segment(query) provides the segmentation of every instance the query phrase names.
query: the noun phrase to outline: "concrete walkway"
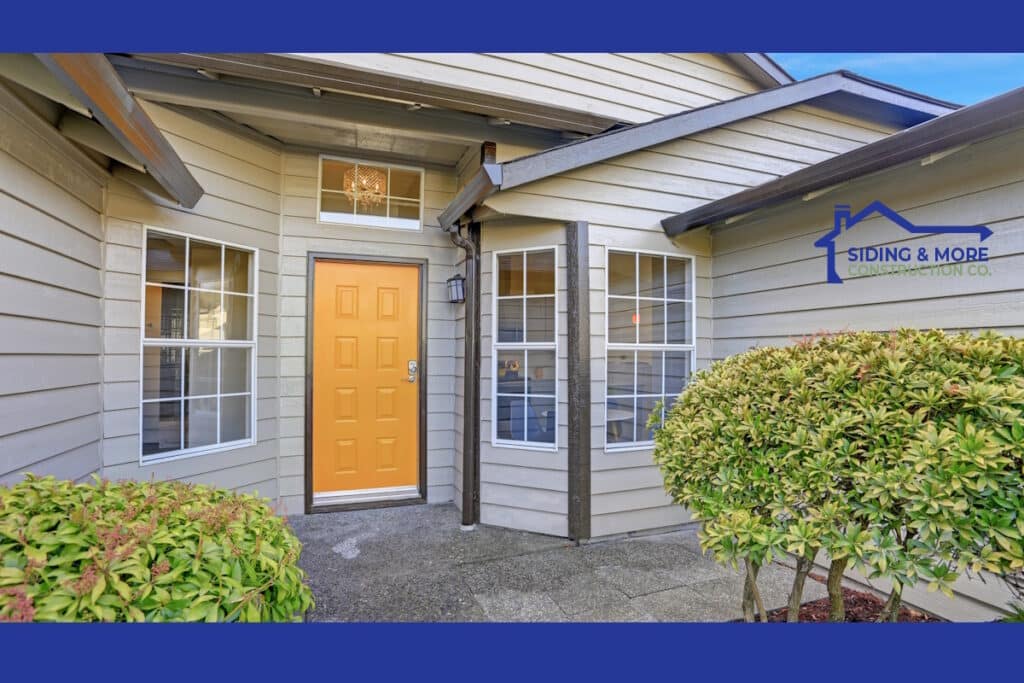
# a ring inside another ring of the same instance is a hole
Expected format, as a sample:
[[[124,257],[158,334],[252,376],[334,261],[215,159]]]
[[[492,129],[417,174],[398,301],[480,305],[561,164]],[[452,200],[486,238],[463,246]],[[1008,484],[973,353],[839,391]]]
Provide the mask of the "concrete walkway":
[[[484,526],[470,532],[459,531],[459,515],[453,505],[417,505],[403,507],[292,517],[290,522],[305,545],[300,563],[309,574],[317,606],[308,618],[314,621],[724,621],[740,618],[741,576],[700,555],[695,529],[575,546],[563,539]],[[763,568],[758,582],[768,609],[786,604],[792,571],[778,564]],[[808,579],[804,600],[825,597],[824,586]]]

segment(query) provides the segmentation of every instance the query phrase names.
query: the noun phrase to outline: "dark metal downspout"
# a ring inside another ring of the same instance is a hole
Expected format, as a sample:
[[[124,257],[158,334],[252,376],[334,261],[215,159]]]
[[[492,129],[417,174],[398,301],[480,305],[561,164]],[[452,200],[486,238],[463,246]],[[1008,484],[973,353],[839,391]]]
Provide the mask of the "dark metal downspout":
[[[452,243],[466,252],[465,296],[464,353],[463,392],[464,396],[463,417],[463,452],[461,517],[463,528],[472,528],[478,518],[478,443],[477,432],[479,420],[479,269],[480,260],[479,250],[473,236],[472,226],[469,238],[462,236],[459,226],[455,224],[447,228]]]
[[[474,271],[476,275],[476,286],[471,290],[474,294],[474,317],[477,333],[474,337],[473,383],[475,396],[473,407],[474,418],[472,423],[473,429],[473,444],[472,455],[474,478],[473,483],[474,517],[475,523],[480,521],[481,490],[480,453],[480,431],[481,425],[480,412],[481,342],[480,326],[481,312],[481,287],[479,286],[481,269],[481,227],[478,222],[469,223],[469,239],[473,242],[475,251],[474,260]]]

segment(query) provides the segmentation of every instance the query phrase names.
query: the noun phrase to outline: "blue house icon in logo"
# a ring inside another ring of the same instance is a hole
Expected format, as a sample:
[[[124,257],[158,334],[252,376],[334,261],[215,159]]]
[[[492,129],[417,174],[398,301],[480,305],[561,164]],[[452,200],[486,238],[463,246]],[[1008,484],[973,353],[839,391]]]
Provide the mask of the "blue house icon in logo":
[[[836,269],[836,248],[835,241],[842,233],[851,229],[858,223],[875,214],[879,214],[909,233],[916,234],[977,234],[981,243],[994,233],[985,225],[952,225],[948,226],[936,225],[920,226],[914,224],[880,201],[875,200],[855,214],[851,214],[851,206],[837,203],[834,208],[834,226],[830,231],[815,241],[814,246],[827,249],[827,279],[829,283],[839,284],[843,282]]]

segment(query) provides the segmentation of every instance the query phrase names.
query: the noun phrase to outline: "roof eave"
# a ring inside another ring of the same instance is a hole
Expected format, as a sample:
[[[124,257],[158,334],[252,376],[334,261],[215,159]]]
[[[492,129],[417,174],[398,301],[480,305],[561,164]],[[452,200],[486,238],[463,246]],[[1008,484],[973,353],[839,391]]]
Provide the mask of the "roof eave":
[[[764,53],[754,52],[752,53],[720,53],[729,61],[760,85],[770,88],[793,83],[794,79],[780,66]]]
[[[823,189],[921,158],[940,151],[975,142],[1024,126],[1024,87],[975,105],[953,112],[769,182],[662,220],[662,227],[670,238],[694,229],[718,224],[740,215],[781,203]]]
[[[954,110],[954,105],[944,106],[932,100],[919,100],[908,94],[891,90],[839,72],[835,72],[707,106],[690,110],[533,154],[504,164],[503,187],[507,188],[525,184],[536,180],[724,125],[746,118],[838,93],[844,93],[876,101],[894,107],[912,108],[928,116],[938,116]]]

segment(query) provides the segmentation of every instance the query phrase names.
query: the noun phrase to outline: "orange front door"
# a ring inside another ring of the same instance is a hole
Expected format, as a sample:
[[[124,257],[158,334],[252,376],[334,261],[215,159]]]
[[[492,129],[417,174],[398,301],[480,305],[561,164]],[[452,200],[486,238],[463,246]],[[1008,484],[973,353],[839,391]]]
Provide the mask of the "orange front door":
[[[314,278],[312,454],[314,494],[343,494],[347,492],[416,487],[419,482],[419,369],[409,370],[420,362],[419,266],[323,261],[316,261]]]

